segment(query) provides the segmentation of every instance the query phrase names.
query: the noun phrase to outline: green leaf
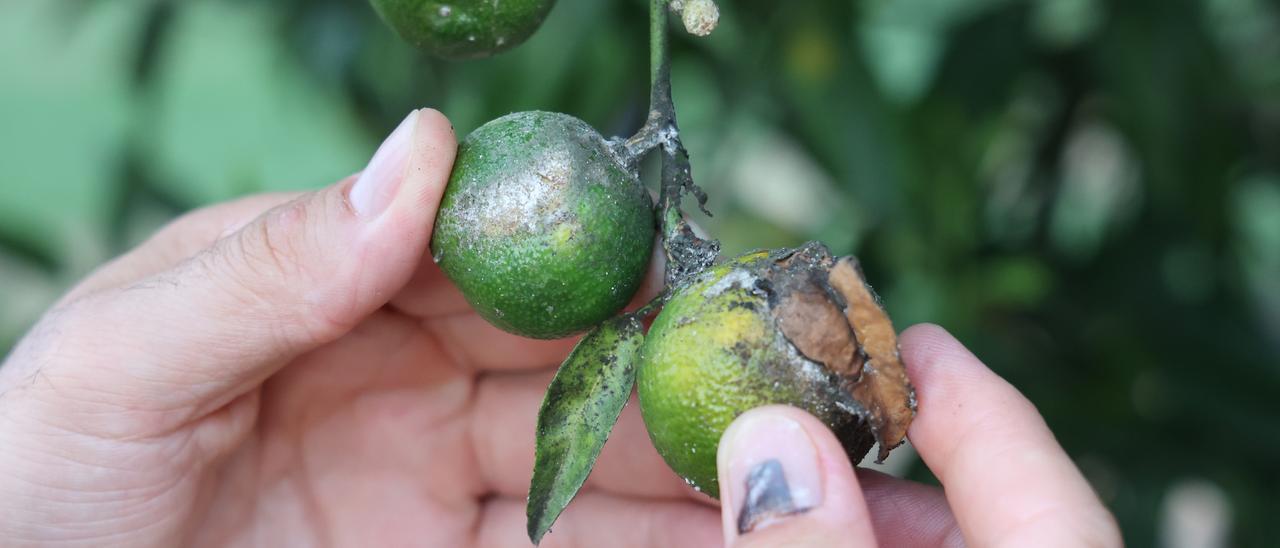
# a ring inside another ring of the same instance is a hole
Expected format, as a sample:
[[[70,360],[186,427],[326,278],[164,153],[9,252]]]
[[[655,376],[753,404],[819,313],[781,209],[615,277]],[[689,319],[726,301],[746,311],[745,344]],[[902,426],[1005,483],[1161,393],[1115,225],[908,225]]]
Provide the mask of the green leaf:
[[[0,2],[0,106],[0,240],[11,241],[58,268],[68,277],[79,277],[111,255],[106,241],[112,204],[117,194],[122,143],[134,125],[136,102],[130,94],[129,74],[134,50],[132,38],[141,27],[143,1],[129,0],[121,2]]]
[[[639,319],[625,314],[602,324],[582,339],[561,366],[547,390],[538,417],[535,466],[530,488],[527,511],[529,537],[536,545],[584,483],[623,407],[629,398],[635,377],[635,367],[644,337]]]

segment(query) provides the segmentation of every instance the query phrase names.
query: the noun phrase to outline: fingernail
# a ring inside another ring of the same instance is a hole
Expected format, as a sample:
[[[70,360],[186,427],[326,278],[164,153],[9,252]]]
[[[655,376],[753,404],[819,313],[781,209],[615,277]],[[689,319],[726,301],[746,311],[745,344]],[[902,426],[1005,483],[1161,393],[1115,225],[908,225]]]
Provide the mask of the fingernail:
[[[800,424],[786,417],[763,414],[749,417],[739,424],[729,442],[728,503],[738,510],[737,527],[739,534],[746,534],[769,526],[789,517],[811,509],[821,502],[822,494],[817,452],[811,440]]]
[[[348,195],[351,205],[360,216],[370,218],[375,217],[387,208],[394,198],[407,170],[413,147],[413,137],[420,111],[414,109],[382,143],[356,182],[351,188]]]

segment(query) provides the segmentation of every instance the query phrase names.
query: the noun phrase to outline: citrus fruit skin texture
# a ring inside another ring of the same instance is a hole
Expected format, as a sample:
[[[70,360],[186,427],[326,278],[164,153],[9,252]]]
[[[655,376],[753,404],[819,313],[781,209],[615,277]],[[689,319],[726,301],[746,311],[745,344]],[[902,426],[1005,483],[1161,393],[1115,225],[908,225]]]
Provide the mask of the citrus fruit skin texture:
[[[564,114],[532,111],[511,114],[486,123],[463,140],[437,217],[431,246],[436,262],[479,314],[497,327],[522,336],[545,339],[558,338],[580,332],[607,319],[626,305],[645,277],[655,234],[652,200],[640,181],[616,160],[603,138],[585,122]]]
[[[789,404],[806,410],[833,428],[856,463],[871,445],[866,435],[857,433],[862,421],[836,402],[849,401],[827,369],[802,357],[777,329],[770,313],[768,296],[760,285],[759,269],[770,257],[768,252],[754,252],[707,270],[676,293],[654,320],[646,339],[637,376],[637,388],[642,414],[653,444],[670,467],[696,489],[718,499],[719,491],[716,467],[717,446],[723,432],[740,413],[766,404]]]
[[[405,40],[418,48],[444,58],[461,59],[485,57],[511,48],[525,41],[540,25],[554,5],[554,0],[371,0],[372,5],[382,18]]]

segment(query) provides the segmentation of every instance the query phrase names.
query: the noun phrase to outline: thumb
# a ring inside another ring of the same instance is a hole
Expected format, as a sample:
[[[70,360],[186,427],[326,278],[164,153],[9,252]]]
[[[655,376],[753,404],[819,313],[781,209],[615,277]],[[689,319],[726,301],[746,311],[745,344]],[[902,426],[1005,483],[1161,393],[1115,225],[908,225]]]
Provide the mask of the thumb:
[[[722,521],[726,546],[734,548],[783,546],[804,547],[876,547],[869,513],[854,470],[839,442],[820,421],[799,409],[783,406],[768,406],[749,411],[736,419],[721,437],[717,459],[721,492]]]
[[[59,330],[79,338],[74,347],[92,349],[93,355],[71,377],[86,383],[106,383],[116,403],[161,408],[216,408],[265,379],[289,359],[344,335],[366,316],[386,303],[410,278],[427,248],[436,212],[453,163],[457,145],[449,122],[437,111],[427,109],[411,112],[383,143],[360,176],[305,195],[270,210],[179,265],[122,289],[95,294],[71,305]]]

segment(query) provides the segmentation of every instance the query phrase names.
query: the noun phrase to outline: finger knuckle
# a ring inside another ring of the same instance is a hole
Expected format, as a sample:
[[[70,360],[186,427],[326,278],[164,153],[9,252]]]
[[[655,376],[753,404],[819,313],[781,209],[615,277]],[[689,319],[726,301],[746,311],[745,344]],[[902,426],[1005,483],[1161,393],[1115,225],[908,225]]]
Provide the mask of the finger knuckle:
[[[305,205],[299,202],[291,202],[270,211],[257,221],[239,233],[238,246],[240,263],[252,280],[266,277],[293,280],[307,274],[301,260],[307,227]]]
[[[228,250],[222,253],[220,259],[227,267],[235,293],[244,296],[242,304],[249,310],[271,307],[263,314],[288,315],[284,322],[273,323],[280,332],[274,335],[283,340],[316,343],[325,342],[348,328],[345,296],[339,292],[326,291],[335,272],[324,272],[327,261],[314,260],[322,255],[323,239],[319,233],[323,219],[314,218],[324,214],[304,197],[276,207],[237,233]]]

